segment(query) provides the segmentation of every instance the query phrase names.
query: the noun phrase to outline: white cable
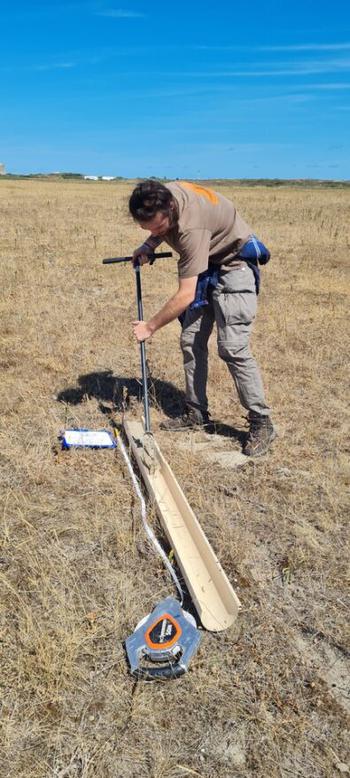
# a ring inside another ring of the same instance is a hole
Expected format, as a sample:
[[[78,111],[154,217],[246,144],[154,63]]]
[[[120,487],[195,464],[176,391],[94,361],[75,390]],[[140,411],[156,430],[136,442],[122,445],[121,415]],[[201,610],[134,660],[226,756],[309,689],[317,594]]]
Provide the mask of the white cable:
[[[183,592],[178,578],[169,560],[146,519],[146,504],[140,488],[139,483],[136,477],[129,457],[120,435],[118,433],[117,440],[117,444],[120,448],[126,463],[137,495],[140,501],[141,507],[141,516],[145,531],[155,549],[161,557],[167,569],[171,576],[180,596],[181,606],[183,603]]]

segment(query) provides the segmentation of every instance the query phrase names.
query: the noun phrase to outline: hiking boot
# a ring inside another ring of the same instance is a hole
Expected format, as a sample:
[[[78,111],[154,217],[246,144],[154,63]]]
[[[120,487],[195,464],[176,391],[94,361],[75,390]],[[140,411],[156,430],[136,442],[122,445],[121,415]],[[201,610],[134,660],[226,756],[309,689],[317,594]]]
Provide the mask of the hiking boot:
[[[161,422],[160,428],[167,431],[182,431],[186,429],[194,429],[210,425],[209,415],[208,413],[192,407],[191,406],[187,406],[182,414],[174,418]]]
[[[249,413],[248,417],[247,417],[250,424],[250,428],[248,438],[243,447],[243,453],[247,456],[260,456],[266,452],[270,444],[277,434],[269,416],[264,416],[257,414]]]

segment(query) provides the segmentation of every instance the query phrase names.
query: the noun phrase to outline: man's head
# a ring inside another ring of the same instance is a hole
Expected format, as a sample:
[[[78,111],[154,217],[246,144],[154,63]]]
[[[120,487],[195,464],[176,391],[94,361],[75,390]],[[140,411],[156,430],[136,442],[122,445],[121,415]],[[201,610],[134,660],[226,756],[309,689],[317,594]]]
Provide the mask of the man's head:
[[[170,190],[158,181],[151,179],[140,183],[134,190],[129,201],[129,210],[132,216],[139,224],[144,229],[150,231],[152,235],[159,236],[165,235],[174,224],[176,219],[176,205]]]

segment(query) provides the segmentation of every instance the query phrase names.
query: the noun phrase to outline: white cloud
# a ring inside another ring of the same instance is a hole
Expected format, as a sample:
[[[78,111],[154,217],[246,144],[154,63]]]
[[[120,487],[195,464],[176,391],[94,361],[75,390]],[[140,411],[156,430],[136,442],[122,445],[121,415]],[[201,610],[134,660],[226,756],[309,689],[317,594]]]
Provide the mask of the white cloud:
[[[285,45],[277,46],[261,46],[257,48],[261,51],[279,51],[283,52],[292,51],[331,51],[350,50],[350,42],[345,42],[343,43],[326,43],[322,44],[318,43],[298,44]]]
[[[45,71],[61,69],[70,69],[76,67],[76,63],[70,62],[62,62],[60,63],[44,64],[28,66],[26,69],[28,70],[41,71]]]
[[[320,83],[304,85],[303,89],[327,90],[332,91],[341,90],[345,90],[350,89],[350,83],[344,82],[334,83],[330,83],[324,82],[326,83]]]
[[[0,67],[0,72],[5,73],[30,72],[43,72],[55,70],[64,70],[71,69],[77,66],[76,62],[65,62],[48,63],[38,64],[30,64],[18,65],[14,66],[10,65],[2,67]]]
[[[120,9],[105,9],[107,10],[96,11],[95,14],[99,16],[118,19],[129,19],[144,18],[145,14],[136,11]]]
[[[234,69],[203,71],[194,71],[181,74],[192,77],[220,77],[224,78],[229,77],[255,77],[278,76],[301,75],[312,75],[320,73],[329,73],[334,72],[349,71],[350,67],[350,58],[343,58],[326,61],[315,60],[285,63],[265,63],[260,65],[257,63],[252,64],[252,69]]]
[[[267,52],[310,51],[335,51],[350,50],[350,42],[344,42],[342,43],[326,43],[322,44],[316,43],[278,45],[252,46],[233,45],[229,46],[196,45],[194,48],[197,50],[210,51],[220,51],[224,52],[235,51],[263,51]]]

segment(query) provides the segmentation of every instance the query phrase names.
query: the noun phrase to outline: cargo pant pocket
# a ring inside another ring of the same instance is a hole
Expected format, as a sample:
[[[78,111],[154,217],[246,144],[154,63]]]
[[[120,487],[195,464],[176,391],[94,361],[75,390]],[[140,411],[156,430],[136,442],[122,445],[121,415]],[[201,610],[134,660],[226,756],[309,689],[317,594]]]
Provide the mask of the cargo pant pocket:
[[[227,273],[223,274],[218,285],[213,292],[213,301],[216,321],[221,327],[243,324],[248,325],[253,321],[256,315],[257,307],[257,299],[255,289],[255,282],[253,274],[250,268],[246,267],[241,269],[231,271]]]
[[[217,324],[221,327],[243,324],[244,325],[250,324],[256,316],[257,304],[256,293],[246,291],[244,292],[222,292],[213,298],[214,307]]]

